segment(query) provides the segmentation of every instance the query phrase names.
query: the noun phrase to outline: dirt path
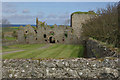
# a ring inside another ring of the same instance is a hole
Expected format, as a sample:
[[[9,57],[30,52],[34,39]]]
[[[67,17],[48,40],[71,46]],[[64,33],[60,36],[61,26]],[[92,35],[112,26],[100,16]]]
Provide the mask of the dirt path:
[[[24,50],[18,50],[14,51],[4,52],[2,54],[14,53],[17,52],[26,51]]]

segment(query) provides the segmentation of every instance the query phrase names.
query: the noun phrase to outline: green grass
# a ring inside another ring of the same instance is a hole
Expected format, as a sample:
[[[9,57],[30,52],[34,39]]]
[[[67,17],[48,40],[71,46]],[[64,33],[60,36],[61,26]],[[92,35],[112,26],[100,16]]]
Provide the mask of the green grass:
[[[84,49],[82,45],[72,45],[58,44],[54,44],[48,46],[50,47],[42,48],[40,47],[45,46],[47,45],[43,44],[28,44],[24,45],[22,44],[20,45],[16,45],[5,47],[3,47],[3,52],[10,51],[12,50],[10,49],[15,49],[17,50],[22,49],[23,51],[23,49],[26,51],[12,53],[6,54],[3,55],[3,59],[14,59],[18,58],[16,59],[20,58],[24,59],[29,58],[37,59],[42,58],[72,58],[83,57],[83,51]]]
[[[5,37],[6,40],[11,40],[9,41],[13,40],[17,40],[16,39],[15,37]]]
[[[18,27],[2,27],[2,31],[5,32],[11,32],[19,30],[18,29]]]
[[[17,45],[5,46],[1,47],[3,48],[2,51],[5,52],[13,51],[18,50],[31,50],[32,48],[32,50],[36,48],[39,48],[45,45],[46,44],[15,44]]]
[[[18,29],[20,27],[9,27],[13,29]]]

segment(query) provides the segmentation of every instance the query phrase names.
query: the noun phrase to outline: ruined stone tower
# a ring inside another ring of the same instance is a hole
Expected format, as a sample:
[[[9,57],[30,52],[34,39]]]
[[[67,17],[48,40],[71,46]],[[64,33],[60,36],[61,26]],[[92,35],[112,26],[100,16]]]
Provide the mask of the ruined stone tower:
[[[96,14],[93,12],[74,12],[73,14],[72,12],[71,19],[71,26],[75,32],[76,35],[79,39],[81,36],[81,35],[82,29],[81,31],[82,27],[82,24],[87,22],[87,20],[89,20],[94,17],[95,17]]]

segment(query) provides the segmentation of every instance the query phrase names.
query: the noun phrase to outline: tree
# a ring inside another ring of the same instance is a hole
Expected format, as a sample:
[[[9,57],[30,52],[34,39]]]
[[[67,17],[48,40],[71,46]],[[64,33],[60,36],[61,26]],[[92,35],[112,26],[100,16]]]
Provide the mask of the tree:
[[[9,26],[10,24],[10,22],[6,19],[2,19],[2,25]]]
[[[114,5],[109,5],[104,9],[98,9],[97,13],[97,17],[93,18],[85,23],[83,24],[82,29],[83,30],[82,33],[83,37],[91,37],[101,41],[105,42],[109,44],[113,44],[114,46],[118,45],[116,46],[120,45],[118,44],[120,41],[119,37],[120,38],[119,34],[120,36],[120,30],[118,30],[118,24],[120,21],[118,23],[118,15],[119,13],[120,14],[119,12],[118,14],[119,11],[118,9],[117,11],[118,5],[116,4],[112,4]]]
[[[120,2],[118,2],[118,28],[117,41],[116,46],[120,48]]]
[[[18,36],[16,31],[13,31],[12,36],[16,38],[18,37],[16,36]]]

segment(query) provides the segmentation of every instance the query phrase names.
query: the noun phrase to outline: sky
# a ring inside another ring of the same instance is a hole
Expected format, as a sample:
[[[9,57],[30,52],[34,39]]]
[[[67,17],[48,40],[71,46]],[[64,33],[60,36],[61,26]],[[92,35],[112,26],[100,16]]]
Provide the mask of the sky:
[[[27,1],[32,2],[118,2],[120,0],[0,0],[0,1],[5,2],[29,2]]]
[[[98,8],[107,8],[105,7],[109,4],[113,4],[115,2],[2,2],[2,18],[4,18],[8,20],[11,24],[36,24],[36,17],[38,17],[39,21],[44,21],[49,25],[51,25],[55,24],[60,25],[69,24],[70,16],[73,12],[79,11],[86,12],[92,10],[97,11]]]

